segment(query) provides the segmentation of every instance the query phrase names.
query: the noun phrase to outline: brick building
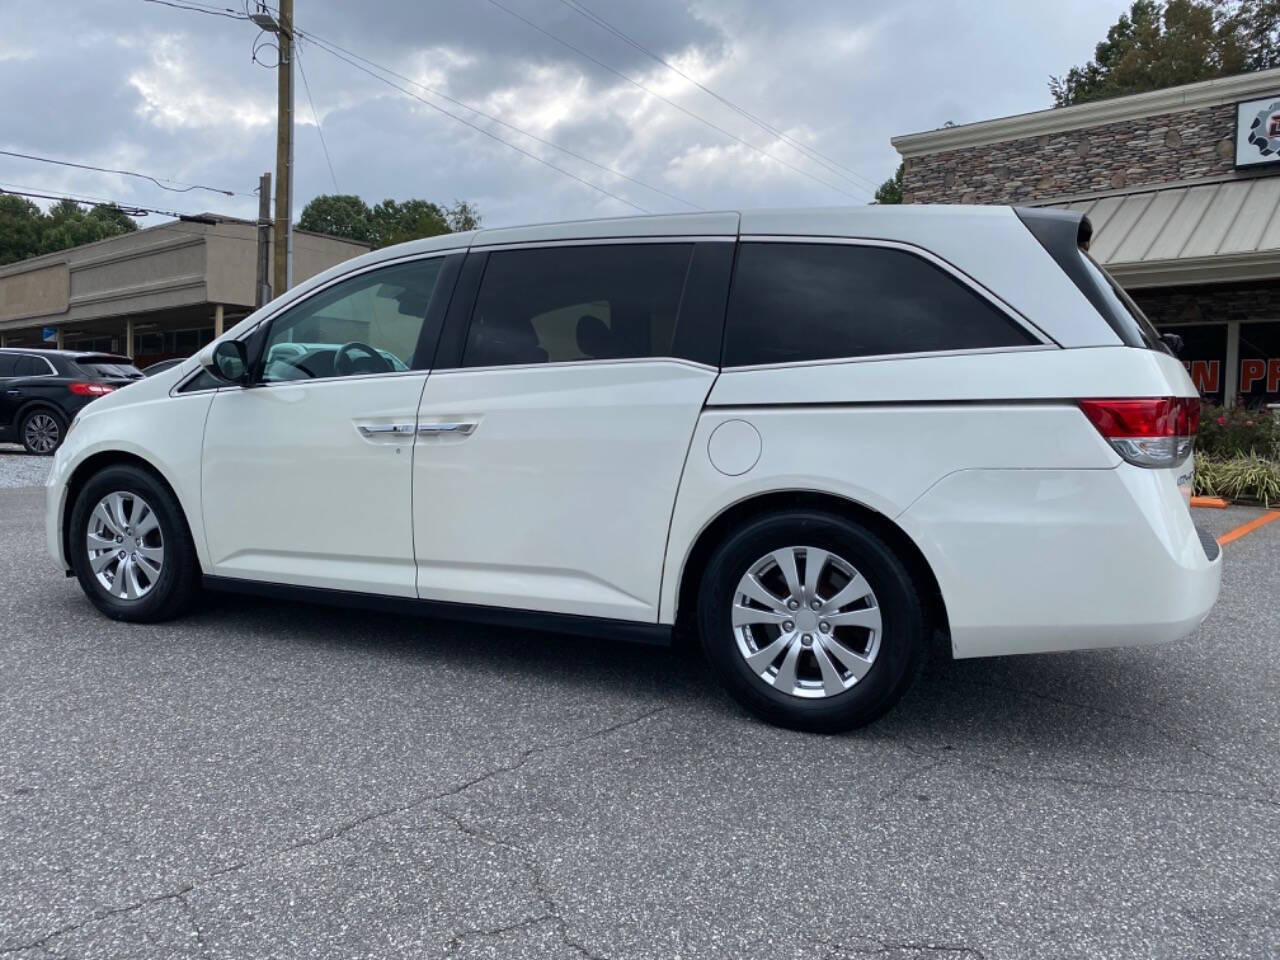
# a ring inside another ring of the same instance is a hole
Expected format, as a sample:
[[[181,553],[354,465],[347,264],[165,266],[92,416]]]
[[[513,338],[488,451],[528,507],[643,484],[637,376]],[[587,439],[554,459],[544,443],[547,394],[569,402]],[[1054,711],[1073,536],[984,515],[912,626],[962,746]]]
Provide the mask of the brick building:
[[[903,193],[907,203],[989,203],[1063,207],[1086,213],[1095,230],[1090,249],[1159,327],[1178,331],[1187,343],[1183,357],[1203,394],[1218,401],[1243,396],[1250,405],[1280,402],[1280,71],[1276,69],[1091,103],[900,136],[891,141],[904,159]]]

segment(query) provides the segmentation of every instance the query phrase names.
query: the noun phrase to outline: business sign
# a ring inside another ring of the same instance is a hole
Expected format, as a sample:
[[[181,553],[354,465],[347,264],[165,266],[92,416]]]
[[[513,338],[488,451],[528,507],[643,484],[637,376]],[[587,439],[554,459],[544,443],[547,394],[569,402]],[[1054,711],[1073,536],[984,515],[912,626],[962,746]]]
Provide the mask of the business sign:
[[[1280,323],[1272,322],[1248,322],[1240,324],[1239,357],[1235,390],[1248,403],[1280,403]],[[1226,386],[1226,324],[1180,325],[1170,328],[1183,337],[1182,362],[1198,392],[1215,403],[1223,402]]]
[[[1280,163],[1280,93],[1269,97],[1237,103],[1235,166],[1239,168],[1250,168]]]
[[[52,327],[44,327],[42,330],[42,340],[47,343],[56,343],[57,339],[57,329]]]

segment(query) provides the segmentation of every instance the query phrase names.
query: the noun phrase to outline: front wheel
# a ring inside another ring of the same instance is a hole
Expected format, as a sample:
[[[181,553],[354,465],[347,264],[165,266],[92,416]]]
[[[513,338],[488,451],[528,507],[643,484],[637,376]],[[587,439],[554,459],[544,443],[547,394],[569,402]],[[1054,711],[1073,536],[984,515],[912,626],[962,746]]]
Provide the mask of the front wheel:
[[[143,469],[124,465],[106,468],[91,478],[80,491],[71,514],[69,544],[70,561],[85,594],[102,613],[113,619],[136,622],[155,622],[171,618],[186,610],[198,592],[200,572],[191,537],[179,504],[169,489]]]
[[[732,533],[712,556],[701,581],[698,606],[699,631],[703,649],[721,683],[738,702],[761,719],[787,727],[831,734],[868,724],[892,707],[909,686],[926,650],[927,622],[925,599],[906,564],[878,534],[836,515],[813,511],[793,511],[763,516]]]

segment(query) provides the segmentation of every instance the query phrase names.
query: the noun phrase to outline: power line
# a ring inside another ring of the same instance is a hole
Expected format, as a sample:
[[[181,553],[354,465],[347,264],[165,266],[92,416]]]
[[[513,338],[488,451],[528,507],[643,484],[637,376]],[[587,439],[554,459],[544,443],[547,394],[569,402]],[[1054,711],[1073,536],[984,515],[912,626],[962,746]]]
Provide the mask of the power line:
[[[652,96],[716,131],[747,147],[762,156],[786,167],[851,199],[861,199],[843,188],[785,160],[774,156],[758,146],[669,99],[535,23],[497,0],[487,0],[491,4],[535,30]]]
[[[7,150],[0,150],[0,155],[86,170],[133,177],[146,180],[167,191],[178,193],[186,193],[195,190],[203,190],[230,196],[253,196],[254,194],[220,188],[202,184],[188,184],[166,178],[158,178],[145,174],[127,170],[111,168],[26,154]],[[181,186],[169,186],[165,184],[181,184]]]
[[[651,211],[557,165],[519,146],[476,124],[433,103],[353,60],[321,44],[318,44],[330,54],[404,94],[496,141],[503,144],[529,158],[562,174],[610,198],[618,201],[643,213],[650,213]]]
[[[295,42],[294,47],[297,54],[297,60],[305,92],[315,120],[320,141],[324,155],[336,193],[341,193],[336,177],[330,155],[326,143],[320,118],[316,109],[304,68],[301,52],[301,45]]]
[[[541,137],[496,116],[487,113],[473,106],[357,54],[323,38],[299,30],[297,35],[323,47],[333,48],[327,52],[339,51],[374,68],[423,90],[515,132],[559,151],[610,174],[626,180],[682,204],[701,210],[701,206],[614,168],[604,165],[551,140]]]
[[[69,200],[79,204],[95,206],[111,206],[127,215],[140,215],[153,214],[172,217],[181,221],[214,224],[221,221],[209,215],[195,215],[135,205],[113,200],[98,200],[72,196],[24,190],[0,188],[0,193],[40,199],[57,200]]]
[[[631,37],[577,0],[559,0],[562,4],[665,67],[762,129],[787,143],[810,159],[836,174],[860,186],[877,187],[873,181],[811,147],[796,140],[780,129],[741,107],[684,72],[664,58]]]
[[[144,1],[178,9],[237,20],[248,20],[247,16],[236,11],[232,8],[219,8],[212,5],[191,3],[173,2],[173,0],[144,0]]]

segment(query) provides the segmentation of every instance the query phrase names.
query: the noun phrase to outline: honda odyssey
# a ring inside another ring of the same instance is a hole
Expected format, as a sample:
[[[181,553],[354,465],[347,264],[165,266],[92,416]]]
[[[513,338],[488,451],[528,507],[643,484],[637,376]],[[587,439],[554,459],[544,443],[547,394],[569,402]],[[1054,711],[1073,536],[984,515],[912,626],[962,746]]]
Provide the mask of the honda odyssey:
[[[451,234],[374,251],[312,278],[251,315],[188,361],[84,407],[67,433],[48,480],[47,536],[51,555],[107,617],[142,623],[179,615],[202,588],[306,598],[661,642],[683,627],[698,637],[716,677],[743,706],[773,723],[835,731],[871,722],[900,698],[933,642],[962,658],[1174,641],[1197,628],[1218,597],[1221,560],[1216,543],[1193,525],[1189,504],[1199,400],[1186,372],[1142,314],[1086,252],[1091,227],[1078,213],[1003,207],[874,207],[715,213],[580,222]]]

